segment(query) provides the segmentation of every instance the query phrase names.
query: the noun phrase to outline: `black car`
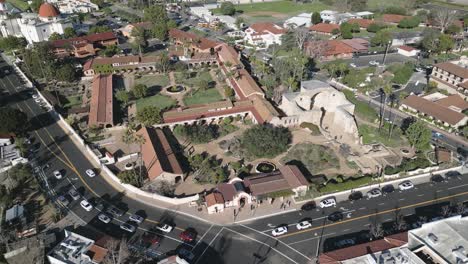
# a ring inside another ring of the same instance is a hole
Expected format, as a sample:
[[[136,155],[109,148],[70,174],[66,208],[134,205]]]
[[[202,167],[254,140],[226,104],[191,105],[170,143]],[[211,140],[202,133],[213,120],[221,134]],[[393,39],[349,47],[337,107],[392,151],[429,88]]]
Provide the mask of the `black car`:
[[[315,202],[309,202],[305,204],[301,207],[301,210],[305,211],[309,211],[315,209],[316,207],[316,206]]]
[[[389,184],[390,185],[386,185],[382,187],[382,192],[385,194],[394,192],[395,190],[394,186]]]
[[[443,176],[439,174],[434,174],[436,175],[432,175],[430,179],[432,181],[430,182],[436,183],[440,183],[445,181],[444,177]]]
[[[335,212],[333,213],[329,215],[328,215],[327,219],[330,221],[334,222],[341,221],[343,218],[343,214],[340,212]]]
[[[355,191],[351,193],[348,198],[350,201],[354,201],[359,200],[363,198],[363,196],[362,192],[358,191]]]
[[[457,171],[450,171],[445,174],[447,178],[451,178],[460,177],[461,175],[461,173]]]
[[[115,216],[115,217],[119,217],[123,215],[124,213],[124,212],[115,207],[113,207],[109,209],[108,212],[109,213]]]

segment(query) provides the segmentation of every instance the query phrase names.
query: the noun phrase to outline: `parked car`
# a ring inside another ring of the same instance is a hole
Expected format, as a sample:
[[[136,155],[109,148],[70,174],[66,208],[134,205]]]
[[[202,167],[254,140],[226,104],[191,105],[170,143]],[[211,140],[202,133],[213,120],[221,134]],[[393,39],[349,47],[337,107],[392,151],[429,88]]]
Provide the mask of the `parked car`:
[[[460,172],[456,171],[450,171],[445,174],[445,176],[448,178],[446,179],[455,178],[462,176]]]
[[[363,198],[363,196],[362,192],[359,191],[355,191],[351,193],[348,198],[349,200],[354,201],[359,200]]]
[[[63,177],[61,173],[59,172],[61,171],[56,170],[52,172],[54,173],[53,174],[56,179],[62,179]]]
[[[442,175],[438,174],[433,174],[435,175],[432,175],[430,179],[432,183],[440,183],[445,181],[444,177]]]
[[[91,169],[87,169],[86,172],[86,173],[90,178],[91,176],[91,178],[96,176],[95,172]]]
[[[409,181],[405,181],[399,184],[399,187],[400,191],[409,190],[414,188],[414,186],[412,182],[408,180]]]
[[[98,219],[103,222],[107,224],[108,223],[110,223],[112,219],[111,218],[108,214],[104,213],[100,213],[98,216]]]
[[[355,240],[351,239],[342,239],[344,240],[337,241],[335,244],[335,246],[339,248],[351,246],[355,244]]]
[[[370,198],[374,198],[378,197],[382,195],[382,191],[381,193],[380,189],[376,188],[374,189],[373,189],[367,192],[367,196],[370,200]]]
[[[73,200],[75,200],[75,201],[79,199],[80,197],[79,193],[74,189],[70,189],[68,193]]]
[[[386,185],[382,187],[382,192],[385,194],[394,192],[395,190],[394,186],[390,184]]]
[[[379,65],[379,62],[375,61],[370,61],[369,64],[375,66]]]
[[[352,63],[348,64],[353,68],[356,68],[358,66],[356,64]]]
[[[274,229],[273,228],[272,235],[276,237],[277,236],[279,236],[287,233],[288,232],[288,228],[285,226],[282,226],[278,227]]]
[[[339,221],[343,219],[343,215],[342,213],[337,211],[338,212],[331,213],[333,214],[328,215],[327,219],[330,221],[334,222]]]
[[[122,223],[120,226],[120,228],[128,232],[132,233],[136,231],[136,227],[134,225],[127,223]]]
[[[32,94],[32,98],[34,99],[38,99],[40,97],[36,94]]]
[[[309,202],[305,204],[301,207],[301,210],[306,211],[310,211],[316,208],[316,206],[315,202]]]
[[[113,207],[109,209],[108,212],[109,213],[115,217],[121,217],[124,213],[124,212],[115,207]]]
[[[170,233],[173,229],[173,227],[167,224],[159,224],[161,225],[157,225],[156,228],[157,229],[161,231],[166,233]]]
[[[326,208],[334,206],[336,206],[336,202],[335,198],[331,197],[325,199],[320,202],[320,207],[322,208]]]
[[[306,229],[312,227],[312,223],[311,225],[310,221],[303,221],[299,222],[296,226],[296,227],[299,231],[300,230]]]
[[[90,211],[93,209],[93,206],[85,199],[81,201],[80,204],[82,208],[89,212]]]
[[[197,235],[197,234],[194,230],[190,229],[188,229],[180,233],[179,237],[182,241],[190,243],[194,241]]]
[[[65,206],[68,206],[70,202],[69,201],[64,195],[62,195],[58,197],[57,200],[62,204]]]
[[[143,222],[144,218],[142,216],[135,214],[134,214],[130,216],[129,219],[130,221],[140,224]]]

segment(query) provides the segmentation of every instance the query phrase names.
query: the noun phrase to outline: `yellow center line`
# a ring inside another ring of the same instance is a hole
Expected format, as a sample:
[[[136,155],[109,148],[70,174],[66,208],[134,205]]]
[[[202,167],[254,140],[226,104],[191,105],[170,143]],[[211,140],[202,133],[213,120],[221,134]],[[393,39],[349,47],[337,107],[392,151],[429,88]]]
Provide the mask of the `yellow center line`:
[[[355,218],[349,219],[334,223],[328,224],[321,226],[308,229],[287,234],[280,236],[277,237],[279,238],[283,238],[309,232],[323,228],[334,226],[354,221],[369,217],[374,216],[385,214],[393,212],[400,210],[414,207],[427,204],[434,202],[445,200],[456,197],[466,195],[468,194],[468,190],[467,192],[460,193],[443,197],[438,198],[417,203],[404,206],[392,209],[385,210],[380,212],[373,213],[361,216]]]

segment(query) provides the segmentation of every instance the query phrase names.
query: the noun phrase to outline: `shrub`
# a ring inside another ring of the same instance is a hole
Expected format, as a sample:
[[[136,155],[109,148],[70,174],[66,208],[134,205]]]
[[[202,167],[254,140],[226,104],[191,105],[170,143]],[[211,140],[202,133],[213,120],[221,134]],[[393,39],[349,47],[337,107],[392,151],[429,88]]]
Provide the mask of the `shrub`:
[[[290,131],[286,128],[267,125],[256,125],[251,128],[245,131],[243,135],[241,140],[242,144],[242,148],[246,150],[247,154],[251,157],[255,158],[264,157],[274,157],[281,153],[285,152],[287,149],[291,139],[291,135]]]
[[[411,171],[422,168],[424,168],[428,167],[432,165],[430,161],[423,157],[416,157],[418,158],[410,159],[403,159],[403,160],[400,165],[396,167],[388,166],[385,167],[384,172],[386,175],[390,175],[402,172],[406,172]]]
[[[341,191],[353,189],[363,186],[368,185],[373,179],[371,175],[365,175],[367,176],[354,177],[350,177],[346,179],[342,179],[342,183],[341,181],[340,183],[338,179],[331,179],[327,184],[322,186],[319,188],[319,192],[324,193],[336,192]]]

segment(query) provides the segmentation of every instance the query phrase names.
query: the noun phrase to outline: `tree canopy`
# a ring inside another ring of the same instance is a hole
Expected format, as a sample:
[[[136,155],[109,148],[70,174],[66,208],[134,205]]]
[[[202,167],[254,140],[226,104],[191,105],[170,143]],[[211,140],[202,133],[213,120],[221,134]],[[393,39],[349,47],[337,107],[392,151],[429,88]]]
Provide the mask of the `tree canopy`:
[[[220,10],[223,15],[230,15],[230,16],[235,14],[236,10],[233,3],[231,2],[226,1],[221,4]]]
[[[312,24],[317,24],[321,22],[321,17],[319,12],[313,12],[311,19]]]
[[[27,42],[25,38],[21,37],[10,36],[6,37],[0,38],[0,49],[7,51],[14,50],[26,47],[27,46]]]
[[[0,109],[0,132],[5,133],[19,133],[24,131],[25,130],[25,126],[27,123],[27,117],[25,113],[18,109],[9,107],[3,107],[1,108]]]
[[[413,28],[417,27],[420,23],[420,18],[417,16],[411,16],[413,17],[405,18],[403,19],[399,22],[398,27],[403,28]]]
[[[274,157],[281,153],[285,152],[287,149],[291,139],[291,135],[290,131],[286,128],[267,125],[255,125],[244,132],[241,139],[242,148],[245,149],[247,154],[253,158],[268,157]]]
[[[148,92],[148,87],[146,85],[142,84],[138,84],[134,86],[132,90],[133,94],[135,97],[136,98],[142,98],[146,96]]]
[[[152,125],[161,123],[162,119],[161,114],[161,112],[159,108],[155,106],[148,106],[139,111],[138,109],[137,116],[137,120],[145,126],[152,126]]]
[[[353,26],[350,24],[346,22],[342,23],[340,26],[341,37],[342,35],[343,39],[351,39],[353,38],[352,29],[353,31]]]
[[[408,128],[406,129],[405,134],[412,147],[419,151],[423,151],[426,150],[430,147],[430,141],[432,136],[431,131],[426,125],[423,121],[419,120],[415,122],[410,124]]]
[[[152,26],[151,31],[152,36],[161,40],[166,40],[169,28],[168,23],[170,20],[167,15],[167,13],[164,5],[156,4],[145,8],[144,13],[144,20],[151,22]]]

